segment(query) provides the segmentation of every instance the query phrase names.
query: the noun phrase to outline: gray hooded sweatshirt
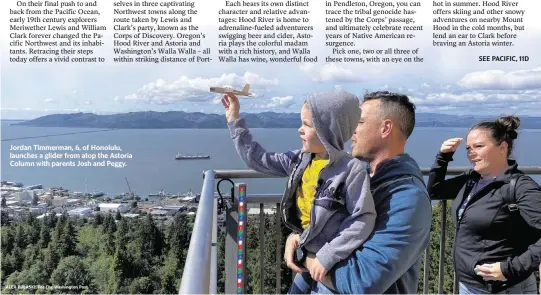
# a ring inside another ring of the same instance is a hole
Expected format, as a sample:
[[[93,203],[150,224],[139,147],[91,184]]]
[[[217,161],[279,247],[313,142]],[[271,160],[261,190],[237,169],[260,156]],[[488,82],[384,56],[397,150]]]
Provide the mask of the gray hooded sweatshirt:
[[[370,190],[370,183],[365,163],[353,157],[344,151],[344,145],[352,135],[360,118],[359,101],[357,97],[343,90],[334,90],[310,95],[307,100],[312,117],[314,127],[319,138],[329,154],[329,163],[320,171],[311,212],[309,227],[303,232],[296,203],[296,192],[301,183],[303,173],[315,155],[297,150],[284,153],[268,152],[258,143],[254,141],[246,126],[245,119],[240,119],[227,123],[237,152],[248,167],[259,172],[276,176],[289,177],[281,203],[281,214],[286,226],[295,232],[301,233],[301,246],[310,252],[315,253],[322,266],[329,270],[339,261],[344,260],[358,248],[366,240],[373,230],[376,216],[373,199]]]

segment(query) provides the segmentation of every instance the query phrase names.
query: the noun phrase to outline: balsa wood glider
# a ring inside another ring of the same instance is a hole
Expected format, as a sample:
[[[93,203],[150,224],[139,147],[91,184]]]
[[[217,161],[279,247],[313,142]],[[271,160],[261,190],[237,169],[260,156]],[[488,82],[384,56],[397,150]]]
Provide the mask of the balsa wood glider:
[[[244,96],[253,97],[253,94],[249,92],[250,86],[250,84],[245,84],[245,85],[242,90],[235,90],[230,88],[220,87],[210,87],[210,91],[216,93],[221,93],[226,94],[228,93],[233,94],[237,96]]]

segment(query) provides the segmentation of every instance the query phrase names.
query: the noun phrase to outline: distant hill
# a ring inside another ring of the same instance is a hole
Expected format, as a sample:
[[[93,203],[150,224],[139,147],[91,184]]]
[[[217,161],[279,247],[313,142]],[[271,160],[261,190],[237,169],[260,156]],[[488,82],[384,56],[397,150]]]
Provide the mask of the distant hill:
[[[19,125],[45,127],[74,127],[97,128],[138,129],[155,129],[176,128],[199,129],[218,129],[227,127],[224,115],[214,114],[207,114],[199,112],[191,113],[177,111],[161,112],[149,111],[145,112],[136,112],[108,115],[98,115],[89,113],[56,114],[39,117],[35,119],[12,124]],[[285,113],[263,112],[261,113],[241,113],[241,117],[247,118],[250,128],[298,128],[300,124],[300,113]],[[496,117],[482,116],[462,116],[428,113],[417,113],[416,118],[416,127],[469,127],[481,120],[494,120]],[[521,116],[521,128],[530,129],[541,129],[541,117],[533,117]]]

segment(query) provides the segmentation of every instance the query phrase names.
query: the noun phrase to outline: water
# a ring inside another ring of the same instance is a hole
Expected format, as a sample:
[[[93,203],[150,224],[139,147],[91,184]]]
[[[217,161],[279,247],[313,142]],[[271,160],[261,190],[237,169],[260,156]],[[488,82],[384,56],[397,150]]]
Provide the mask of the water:
[[[109,195],[117,195],[128,191],[127,178],[131,189],[143,197],[161,190],[171,193],[179,193],[191,190],[198,193],[201,191],[203,171],[211,169],[247,169],[235,151],[227,129],[210,130],[204,129],[167,129],[149,130],[135,129],[85,133],[5,141],[7,139],[99,130],[87,128],[58,128],[11,126],[9,122],[2,122],[1,128],[2,148],[1,180],[21,182],[25,185],[41,184],[45,187],[63,187],[73,191],[88,192],[103,192]],[[132,154],[134,158],[128,159],[126,168],[98,167],[10,167],[9,148],[12,145],[84,145],[89,144],[102,145],[115,144],[121,147],[123,151]],[[431,166],[443,140],[453,137],[465,137],[467,128],[417,128],[412,135],[405,150],[423,167]],[[283,152],[301,147],[297,129],[252,129],[252,135],[269,151]],[[541,158],[538,154],[537,148],[541,147],[541,130],[522,130],[516,143],[515,157],[522,166],[541,166]],[[285,185],[285,179],[248,179],[242,181],[248,184],[249,193],[282,193]],[[188,154],[204,154],[212,156],[210,160],[174,160],[175,156],[178,152]],[[454,156],[453,166],[468,166],[463,144]],[[224,191],[229,191],[230,184],[222,181]],[[535,176],[536,182],[541,183],[541,176]]]

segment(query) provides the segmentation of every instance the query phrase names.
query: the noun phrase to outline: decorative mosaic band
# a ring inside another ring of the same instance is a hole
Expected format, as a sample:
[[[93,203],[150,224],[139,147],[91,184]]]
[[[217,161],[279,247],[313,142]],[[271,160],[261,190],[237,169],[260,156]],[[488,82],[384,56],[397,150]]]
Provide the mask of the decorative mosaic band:
[[[244,289],[245,284],[244,283],[245,269],[244,265],[245,261],[245,239],[246,217],[246,211],[245,200],[246,192],[245,194],[246,187],[245,183],[244,184],[239,185],[239,193],[238,216],[238,221],[237,240],[238,244],[237,279],[237,294],[243,294],[245,290]]]

